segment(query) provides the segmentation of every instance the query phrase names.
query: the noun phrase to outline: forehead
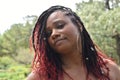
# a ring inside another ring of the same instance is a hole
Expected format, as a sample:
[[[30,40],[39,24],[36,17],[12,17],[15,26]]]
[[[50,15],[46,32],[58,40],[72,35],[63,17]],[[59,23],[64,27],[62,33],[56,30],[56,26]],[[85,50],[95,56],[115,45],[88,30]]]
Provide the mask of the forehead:
[[[65,12],[60,11],[56,11],[54,12],[49,16],[47,20],[47,24],[54,23],[55,21],[62,20],[66,20],[68,18],[65,16]]]
[[[51,14],[50,15],[48,18],[49,20],[50,18],[53,19],[59,17],[64,17],[65,16],[65,12],[60,11],[56,11]]]

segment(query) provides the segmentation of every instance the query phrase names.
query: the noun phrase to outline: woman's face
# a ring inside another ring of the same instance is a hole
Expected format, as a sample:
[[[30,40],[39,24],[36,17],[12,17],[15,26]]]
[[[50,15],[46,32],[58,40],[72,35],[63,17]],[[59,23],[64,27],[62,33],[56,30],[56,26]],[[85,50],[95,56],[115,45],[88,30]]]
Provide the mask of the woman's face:
[[[46,25],[46,30],[48,41],[48,42],[52,48],[56,51],[61,54],[69,53],[75,50],[76,50],[77,44],[77,37],[79,36],[79,32],[77,28],[77,26],[75,26],[69,17],[70,16],[66,16],[64,12],[58,11],[53,12],[49,17],[48,17]]]

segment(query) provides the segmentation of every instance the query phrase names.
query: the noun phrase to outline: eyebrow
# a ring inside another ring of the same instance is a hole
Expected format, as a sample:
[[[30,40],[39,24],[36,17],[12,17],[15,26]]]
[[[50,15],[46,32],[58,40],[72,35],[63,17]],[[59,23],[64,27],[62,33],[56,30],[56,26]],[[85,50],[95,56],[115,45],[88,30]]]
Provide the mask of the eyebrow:
[[[58,19],[54,21],[53,24],[54,25],[55,25],[60,22],[64,22],[64,20],[60,19]]]
[[[54,23],[51,24],[55,25],[60,22],[64,22],[64,20],[60,19],[58,19],[52,22]],[[48,29],[49,29],[49,25],[45,28]]]

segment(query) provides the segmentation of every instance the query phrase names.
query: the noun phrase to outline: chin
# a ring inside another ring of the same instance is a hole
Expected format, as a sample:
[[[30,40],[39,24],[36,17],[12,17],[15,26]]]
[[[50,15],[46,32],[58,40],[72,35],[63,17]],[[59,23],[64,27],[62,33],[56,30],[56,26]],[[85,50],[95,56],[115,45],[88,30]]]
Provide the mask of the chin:
[[[57,52],[61,54],[68,53],[66,52],[70,51],[70,48],[67,46],[58,46],[60,47],[56,47],[55,50]]]

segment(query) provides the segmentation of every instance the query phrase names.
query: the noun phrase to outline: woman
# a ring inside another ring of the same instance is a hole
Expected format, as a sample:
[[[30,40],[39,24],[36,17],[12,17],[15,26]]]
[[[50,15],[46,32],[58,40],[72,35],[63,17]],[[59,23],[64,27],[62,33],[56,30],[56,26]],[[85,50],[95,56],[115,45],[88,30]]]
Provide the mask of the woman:
[[[96,45],[94,44],[85,28],[79,16],[70,9],[66,7],[62,6],[52,6],[41,14],[37,22],[33,31],[32,40],[33,46],[35,53],[34,59],[33,62],[33,70],[28,77],[27,80],[120,80],[120,71],[117,65],[102,53]]]

